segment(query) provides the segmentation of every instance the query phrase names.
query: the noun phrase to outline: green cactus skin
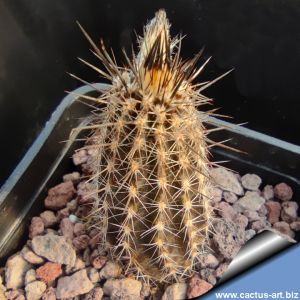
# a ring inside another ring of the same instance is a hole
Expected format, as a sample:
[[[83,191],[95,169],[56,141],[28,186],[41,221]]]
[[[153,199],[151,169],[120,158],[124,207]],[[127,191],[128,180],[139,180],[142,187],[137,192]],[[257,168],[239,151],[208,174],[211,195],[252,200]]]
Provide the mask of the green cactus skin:
[[[157,282],[168,282],[177,281],[191,275],[208,246],[208,235],[212,231],[213,211],[209,194],[210,182],[209,171],[208,150],[213,144],[207,137],[209,130],[204,129],[203,122],[214,111],[202,112],[196,109],[211,102],[200,92],[225,75],[209,82],[193,84],[193,80],[200,74],[207,61],[198,69],[194,68],[201,54],[201,52],[188,62],[180,59],[181,37],[171,39],[169,35],[170,26],[164,10],[160,10],[144,29],[144,37],[139,39],[139,53],[131,61],[125,53],[127,67],[118,67],[113,56],[108,54],[102,44],[98,49],[85,31],[81,28],[92,46],[95,54],[106,68],[105,72],[81,59],[86,64],[111,81],[111,88],[98,98],[83,96],[87,101],[92,101],[97,108],[92,122],[84,128],[93,130],[86,146],[94,150],[94,159],[88,163],[90,174],[88,181],[93,187],[91,213],[88,218],[88,224],[98,229],[103,243],[109,241],[113,246],[111,254],[114,259],[123,262],[127,273],[134,273],[136,277]]]

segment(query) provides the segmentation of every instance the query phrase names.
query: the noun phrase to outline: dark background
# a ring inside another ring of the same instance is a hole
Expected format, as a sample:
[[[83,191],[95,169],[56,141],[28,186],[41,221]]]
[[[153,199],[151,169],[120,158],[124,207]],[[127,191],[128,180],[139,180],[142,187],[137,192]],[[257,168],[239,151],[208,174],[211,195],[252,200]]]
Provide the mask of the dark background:
[[[96,74],[89,70],[77,61],[77,55],[96,63],[88,48],[88,44],[84,39],[75,22],[77,19],[95,39],[103,38],[107,46],[114,49],[117,59],[121,62],[121,46],[130,51],[131,43],[135,41],[135,32],[142,34],[142,25],[153,16],[155,11],[160,8],[165,8],[172,25],[172,34],[181,32],[188,36],[184,39],[182,54],[184,58],[192,57],[205,45],[205,54],[202,61],[211,54],[214,58],[199,81],[211,79],[234,67],[234,72],[204,93],[215,98],[216,105],[222,108],[220,112],[233,116],[235,122],[248,122],[247,127],[296,144],[300,144],[299,100],[300,88],[300,4],[299,0],[194,0],[145,1],[137,0],[126,1],[110,0],[68,0],[60,1],[38,0],[0,0],[0,165],[0,185],[7,178],[45,124],[54,109],[65,95],[64,90],[72,90],[81,84],[70,77],[65,72],[72,72],[92,82],[100,81]]]

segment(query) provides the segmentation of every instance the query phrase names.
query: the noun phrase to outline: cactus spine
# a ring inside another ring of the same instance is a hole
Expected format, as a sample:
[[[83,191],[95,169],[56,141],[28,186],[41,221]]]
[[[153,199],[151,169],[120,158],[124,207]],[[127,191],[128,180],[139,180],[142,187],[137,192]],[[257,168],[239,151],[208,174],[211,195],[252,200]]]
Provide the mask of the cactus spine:
[[[91,214],[88,219],[89,224],[98,229],[103,241],[109,240],[113,244],[112,257],[124,262],[127,272],[133,272],[139,278],[168,282],[176,280],[189,275],[196,266],[206,248],[213,217],[208,190],[210,184],[209,175],[208,148],[211,142],[207,137],[209,131],[204,128],[203,122],[209,113],[199,112],[197,107],[207,104],[211,101],[201,94],[202,90],[214,82],[192,84],[193,80],[198,76],[206,63],[199,69],[194,68],[201,54],[196,55],[192,60],[183,62],[180,56],[181,38],[171,39],[169,33],[170,25],[163,10],[160,10],[144,29],[144,37],[139,39],[139,53],[131,60],[125,55],[128,66],[120,68],[116,65],[113,55],[109,55],[102,44],[98,49],[84,30],[84,33],[92,45],[95,54],[105,67],[105,72],[83,60],[82,61],[113,83],[98,99],[87,96],[82,97],[94,102],[97,108],[93,120],[85,129],[93,129],[86,146],[94,150],[94,158],[89,164],[90,175],[88,181],[93,186]]]

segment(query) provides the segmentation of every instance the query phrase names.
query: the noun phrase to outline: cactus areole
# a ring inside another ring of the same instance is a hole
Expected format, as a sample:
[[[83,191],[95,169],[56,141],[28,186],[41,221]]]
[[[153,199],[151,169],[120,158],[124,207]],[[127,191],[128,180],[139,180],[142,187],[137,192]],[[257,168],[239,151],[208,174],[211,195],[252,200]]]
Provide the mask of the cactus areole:
[[[81,129],[92,129],[85,146],[93,151],[93,158],[88,161],[89,176],[87,180],[93,190],[89,196],[92,208],[87,220],[88,224],[99,231],[102,243],[109,241],[112,245],[111,255],[114,259],[122,262],[127,273],[131,273],[148,281],[168,282],[177,281],[190,275],[196,269],[203,254],[208,247],[208,236],[211,231],[213,215],[209,192],[210,185],[208,152],[213,143],[206,135],[210,132],[204,128],[203,121],[214,111],[202,112],[200,107],[211,102],[200,92],[217,80],[195,84],[194,80],[201,72],[207,61],[200,68],[196,68],[196,64],[201,54],[188,61],[180,59],[181,37],[170,38],[170,26],[164,10],[160,10],[145,27],[143,36],[138,39],[139,53],[131,59],[124,53],[127,62],[125,67],[117,66],[114,57],[107,52],[101,42],[99,49],[85,31],[81,28],[92,46],[93,52],[106,68],[100,69],[81,59],[80,60],[111,81],[111,87],[98,98],[82,95],[87,101],[91,101],[95,107],[94,116],[89,124]]]

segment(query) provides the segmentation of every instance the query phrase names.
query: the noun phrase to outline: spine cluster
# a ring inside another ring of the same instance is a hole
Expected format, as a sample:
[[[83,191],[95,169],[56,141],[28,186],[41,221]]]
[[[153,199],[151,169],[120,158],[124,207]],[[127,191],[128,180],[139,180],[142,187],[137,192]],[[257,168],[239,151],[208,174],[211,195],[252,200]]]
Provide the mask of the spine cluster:
[[[126,54],[127,67],[118,67],[113,56],[108,54],[103,45],[98,48],[86,33],[95,54],[105,67],[104,71],[82,60],[100,74],[111,81],[111,88],[103,93],[98,99],[82,95],[96,106],[93,121],[85,128],[93,130],[86,147],[93,149],[94,157],[89,163],[90,172],[88,182],[93,186],[91,214],[88,219],[89,224],[98,229],[103,243],[108,240],[113,246],[112,253],[113,257],[124,262],[127,271],[135,273],[137,277],[153,280],[168,282],[190,275],[207,247],[207,239],[212,226],[212,211],[210,196],[208,192],[210,183],[209,174],[208,150],[212,143],[207,137],[208,131],[203,126],[203,121],[209,113],[199,112],[197,108],[211,101],[200,93],[205,88],[214,82],[193,84],[193,80],[199,75],[204,65],[197,70],[195,66],[201,54],[189,61],[183,61],[180,57],[181,38],[171,39],[169,35],[170,26],[164,11],[160,10],[144,29],[144,37],[139,39],[139,53],[130,60]]]

